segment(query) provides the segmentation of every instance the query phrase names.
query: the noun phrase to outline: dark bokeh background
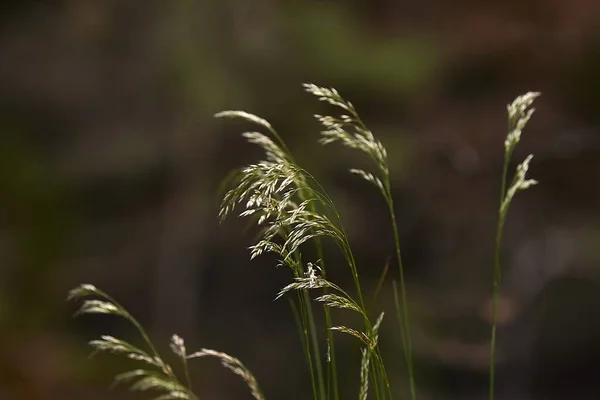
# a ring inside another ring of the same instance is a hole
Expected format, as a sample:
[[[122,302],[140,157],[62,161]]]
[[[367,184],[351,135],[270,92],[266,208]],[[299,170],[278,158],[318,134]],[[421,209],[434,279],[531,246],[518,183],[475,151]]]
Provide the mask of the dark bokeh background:
[[[167,1],[68,0],[56,1],[11,0],[1,3],[0,30],[0,399],[131,399],[124,389],[106,389],[113,375],[130,365],[103,355],[89,362],[86,341],[104,332],[132,338],[131,329],[120,321],[103,317],[70,318],[75,306],[64,301],[68,289],[81,282],[92,282],[120,299],[149,329],[164,349],[172,332],[185,336],[190,348],[212,347],[238,356],[254,371],[269,399],[308,399],[308,377],[287,303],[271,301],[279,288],[291,279],[269,256],[250,263],[246,247],[252,239],[243,222],[232,220],[219,227],[216,217],[220,183],[230,169],[256,160],[261,155],[238,136],[248,125],[212,118],[221,109],[243,109],[265,117],[284,135],[300,162],[321,179],[340,206],[354,244],[367,290],[372,290],[393,248],[384,206],[373,189],[345,171],[364,162],[358,153],[316,145],[319,127],[310,115],[324,109],[299,86],[305,81],[335,87],[357,106],[367,123],[388,148],[409,282],[420,399],[486,399],[492,253],[506,117],[505,104],[528,89],[544,92],[514,160],[535,152],[531,173],[542,184],[520,195],[511,210],[502,255],[504,270],[498,356],[498,399],[600,399],[596,370],[600,357],[600,75],[600,2],[593,0],[509,1],[363,1],[189,0]],[[212,360],[199,360],[193,367],[194,384],[201,399],[249,399],[243,384]],[[392,268],[377,307],[389,310],[382,337],[395,390],[401,394],[406,384],[390,285],[396,271]],[[352,341],[339,338],[345,398],[355,397],[358,352]],[[333,253],[328,266],[341,285],[349,279]]]

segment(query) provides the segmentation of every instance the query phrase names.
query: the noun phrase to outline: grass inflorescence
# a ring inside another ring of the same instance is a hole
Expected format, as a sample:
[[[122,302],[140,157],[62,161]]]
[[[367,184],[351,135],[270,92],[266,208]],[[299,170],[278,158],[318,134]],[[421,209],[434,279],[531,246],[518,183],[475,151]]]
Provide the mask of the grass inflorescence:
[[[304,168],[298,165],[283,139],[268,121],[244,111],[224,111],[215,115],[220,118],[235,118],[244,120],[263,130],[243,133],[244,139],[264,150],[264,159],[240,170],[223,198],[219,211],[221,221],[236,211],[240,217],[253,219],[261,234],[249,248],[251,259],[266,253],[274,253],[279,260],[278,265],[288,267],[291,273],[291,282],[280,290],[274,298],[288,297],[299,331],[310,375],[313,400],[340,399],[340,394],[335,347],[334,333],[346,334],[356,339],[361,355],[360,369],[357,374],[358,400],[366,400],[370,394],[377,399],[392,399],[393,395],[379,343],[379,330],[385,314],[381,309],[375,319],[368,310],[353,249],[336,205],[322,185]],[[182,366],[183,378],[179,377],[157,351],[145,330],[127,310],[108,295],[91,285],[81,285],[70,292],[69,299],[84,299],[78,314],[108,314],[124,318],[134,326],[142,338],[146,348],[141,348],[111,336],[104,336],[90,343],[95,350],[125,356],[140,363],[141,368],[118,375],[115,382],[129,383],[131,390],[154,391],[158,393],[157,399],[198,399],[192,389],[188,361],[200,357],[216,357],[226,367],[243,379],[255,400],[265,399],[254,376],[237,358],[207,348],[188,355],[183,339],[173,334],[170,348]],[[340,110],[340,115],[314,115],[323,127],[319,141],[323,146],[337,143],[364,153],[372,162],[372,170],[351,168],[349,172],[374,185],[383,199],[389,215],[399,276],[399,283],[393,282],[396,312],[409,381],[407,392],[412,400],[418,398],[413,358],[408,298],[386,148],[367,127],[352,104],[333,89],[304,84],[305,91]],[[534,110],[530,108],[538,93],[526,93],[508,106],[509,127],[506,141],[493,269],[492,304],[492,324],[490,346],[490,400],[494,398],[497,305],[501,273],[500,252],[502,234],[509,207],[516,194],[537,183],[526,176],[532,156],[527,157],[518,167],[511,183],[507,183],[508,165],[523,130]],[[352,277],[353,288],[344,288],[328,279],[322,241],[332,240],[341,254]],[[348,312],[357,314],[362,323],[355,327],[334,324],[333,312]],[[314,304],[323,308],[326,333],[326,351],[322,350]],[[301,249],[308,245],[314,246],[318,259],[304,259]]]

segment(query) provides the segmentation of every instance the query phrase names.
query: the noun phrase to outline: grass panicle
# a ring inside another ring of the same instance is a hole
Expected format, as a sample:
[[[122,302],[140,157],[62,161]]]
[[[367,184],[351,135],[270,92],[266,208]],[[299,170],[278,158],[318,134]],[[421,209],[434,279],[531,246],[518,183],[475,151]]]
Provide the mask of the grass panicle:
[[[508,116],[508,131],[505,142],[504,159],[501,186],[497,228],[495,240],[492,291],[492,323],[490,339],[489,374],[489,399],[493,400],[495,392],[495,367],[497,323],[497,307],[500,294],[501,269],[500,258],[503,230],[511,203],[518,192],[525,190],[539,182],[526,177],[533,155],[529,155],[522,163],[518,165],[511,184],[507,187],[507,181],[508,169],[514,150],[519,142],[523,131],[535,110],[531,107],[534,101],[541,93],[529,92],[516,98],[512,103],[507,106]]]
[[[90,341],[90,345],[94,348],[94,353],[105,352],[123,356],[138,362],[144,367],[121,373],[115,377],[114,384],[128,384],[131,391],[151,391],[160,393],[154,400],[170,400],[174,399],[199,400],[192,390],[188,364],[189,359],[208,355],[217,357],[222,360],[223,365],[242,377],[250,389],[253,396],[258,400],[265,400],[256,381],[249,371],[239,360],[224,353],[203,349],[199,352],[188,355],[184,340],[176,334],[171,337],[170,347],[173,353],[182,362],[185,379],[185,384],[180,380],[172,368],[157,351],[143,327],[125,308],[106,293],[89,284],[82,284],[71,290],[68,296],[68,300],[77,301],[84,301],[75,315],[94,314],[107,314],[123,317],[135,326],[150,350],[148,352],[125,341],[112,336],[104,335],[99,339]],[[97,299],[87,299],[93,296]]]
[[[320,237],[337,237],[335,227],[325,215],[316,212],[315,202],[323,201],[324,196],[316,193],[307,183],[309,179],[303,170],[297,166],[284,141],[268,122],[251,114],[239,112],[216,113],[217,117],[238,117],[264,127],[277,142],[261,134],[243,135],[250,143],[257,145],[265,151],[266,160],[248,166],[242,170],[233,186],[224,196],[219,213],[222,220],[237,207],[243,207],[240,217],[257,217],[257,225],[264,226],[260,240],[250,247],[251,259],[267,252],[273,252],[279,255],[281,265],[289,266],[295,279],[302,279],[305,268],[298,248],[311,239],[317,243]],[[326,399],[332,373],[328,379],[323,372],[322,359],[312,303],[306,288],[302,288],[297,300],[304,346],[311,377],[314,399]],[[299,280],[295,284],[302,284]]]
[[[185,357],[188,359],[202,357],[213,357],[219,359],[224,367],[228,369],[243,379],[247,386],[250,388],[252,396],[257,400],[264,400],[264,396],[255,378],[248,368],[238,359],[225,353],[209,349],[202,349],[199,351],[191,354]]]

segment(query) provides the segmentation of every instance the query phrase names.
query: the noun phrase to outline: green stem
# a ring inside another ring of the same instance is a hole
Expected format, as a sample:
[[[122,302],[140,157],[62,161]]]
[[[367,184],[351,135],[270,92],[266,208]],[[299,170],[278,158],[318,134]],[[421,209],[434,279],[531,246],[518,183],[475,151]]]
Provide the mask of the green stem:
[[[495,359],[496,341],[497,319],[497,305],[499,297],[499,290],[501,275],[500,259],[499,252],[501,243],[502,229],[503,223],[499,223],[495,243],[495,248],[496,246],[494,261],[493,281],[492,298],[492,323],[490,343],[490,356],[489,379],[489,399],[494,400],[495,374]]]
[[[316,363],[319,385],[319,389],[321,393],[322,399],[329,399],[329,389],[332,384],[333,387],[334,399],[339,400],[337,374],[337,365],[335,357],[335,352],[333,332],[331,329],[332,325],[330,311],[328,307],[323,305],[325,317],[327,339],[329,348],[328,348],[327,393],[325,391],[325,387],[321,360],[320,353],[312,309],[312,305],[310,305],[309,316],[309,322],[311,322],[311,334],[314,345],[313,349],[315,353]],[[321,272],[324,279],[326,279],[326,270],[324,260],[324,254],[320,237],[315,238],[315,245],[318,259],[321,260]],[[315,213],[317,212],[315,203],[310,201],[309,208],[311,212]],[[300,190],[299,194],[302,200],[306,199],[304,192]],[[303,179],[302,186],[309,188],[310,193],[310,187],[307,182]],[[307,291],[307,301],[310,302],[310,298]],[[326,287],[323,293],[327,293]]]
[[[306,345],[306,355],[309,366],[311,381],[313,388],[313,394],[315,399],[324,399],[325,393],[317,334],[316,333],[316,326],[312,308],[312,304],[308,290],[304,290],[298,295],[299,303],[301,306],[302,324],[302,328]],[[300,265],[300,256],[296,254],[294,258],[297,265]],[[301,276],[299,271],[295,269],[295,277]],[[311,348],[314,354],[314,358],[311,352]]]
[[[389,269],[389,257],[384,266],[384,268],[381,274],[373,294],[372,300],[371,300],[373,304],[375,303],[382,288]]]
[[[97,293],[111,302],[122,312],[123,316],[133,324],[136,329],[150,349],[153,355],[160,358],[159,354],[142,325],[138,322],[136,318],[131,315],[123,306],[112,297],[106,293],[96,288]]]
[[[187,386],[190,392],[194,391],[193,390],[192,383],[190,376],[188,364],[187,359],[187,357],[183,356],[185,357],[182,357],[183,368],[184,370],[184,374]]]
[[[492,323],[490,339],[490,348],[489,383],[489,400],[494,400],[495,380],[495,364],[496,342],[497,320],[497,306],[500,293],[501,270],[500,257],[501,243],[506,214],[505,209],[503,212],[503,204],[505,199],[506,193],[508,167],[513,148],[508,148],[505,152],[505,156],[502,175],[498,223],[495,240],[492,295]]]
[[[326,393],[321,359],[315,321],[313,312],[311,299],[307,290],[303,290],[303,300],[305,304],[307,314],[308,326],[310,332],[310,336],[312,344],[312,348],[314,355],[318,387],[321,400],[322,399],[326,399]]]
[[[382,378],[383,384],[386,390],[384,393],[387,394],[388,398],[391,399],[393,398],[389,381],[383,360],[380,347],[378,345],[375,350],[374,354],[378,363],[379,368]],[[386,396],[382,396],[383,399]]]
[[[341,228],[343,243],[343,247],[347,262],[350,268],[356,289],[360,307],[364,314],[365,321],[368,323],[366,327],[371,328],[366,307],[363,298],[356,262],[348,240],[343,224]]]
[[[325,317],[326,330],[328,350],[327,389],[327,400],[330,396],[330,387],[333,386],[333,396],[335,400],[339,400],[339,394],[336,357],[334,337],[332,329],[332,323],[330,310],[327,306],[323,305]],[[305,179],[302,179],[301,186],[306,188],[318,197],[315,197],[331,207],[332,202],[326,194],[323,188],[319,183],[308,171],[301,169],[324,193],[313,190]],[[318,258],[321,262],[321,272],[324,279],[327,279],[324,257],[324,253],[321,240],[317,237],[315,240],[315,246]],[[309,210],[315,214],[317,211],[316,206],[312,201],[309,205]],[[301,190],[298,194],[302,200],[306,199],[305,193]],[[326,295],[328,291],[326,287],[323,291]],[[290,153],[290,158],[293,163],[293,158]],[[280,143],[285,146],[281,138]]]
[[[409,378],[409,383],[411,399],[416,400],[416,388],[414,376],[414,371],[412,353],[412,345],[410,329],[410,323],[404,273],[396,215],[395,214],[393,198],[391,191],[391,187],[388,173],[384,170],[384,184],[387,203],[392,224],[396,254],[398,264],[400,285],[401,299],[400,306],[402,315],[400,319],[402,323],[400,325],[403,338],[403,342],[405,349],[405,356]]]
[[[307,290],[302,290],[302,296],[299,296],[299,303],[301,304],[302,316],[302,326],[307,348],[306,354],[310,372],[314,398],[324,400],[326,395],[321,359],[315,320],[310,296]],[[295,267],[293,269],[295,278],[299,277],[303,271],[301,264],[301,255],[297,252],[293,255]],[[314,365],[313,358],[310,351],[311,347],[314,355]],[[284,230],[283,234],[284,241],[287,234]],[[318,392],[315,386],[318,385]]]
[[[275,138],[288,156],[292,164],[295,164],[294,158],[293,158],[292,154],[283,139],[274,128],[270,127],[268,129],[269,131]]]
[[[401,334],[401,338],[404,352],[405,364],[407,365],[407,369],[409,373],[410,378],[410,371],[408,366],[411,364],[409,356],[408,347],[406,339],[404,322],[403,321],[400,303],[396,281],[393,281],[394,300],[396,312],[396,316],[401,329],[400,328]]]
[[[298,301],[301,307],[302,313],[299,312],[293,301],[290,300],[292,311],[299,333],[300,339],[305,353],[305,357],[307,361],[308,366],[311,379],[311,383],[313,394],[313,399],[318,400],[316,381],[314,377],[314,371],[312,363],[312,359],[308,342],[309,342],[308,335],[306,328],[306,321],[303,309],[304,307],[299,293],[297,293]]]
[[[374,361],[373,358],[373,354],[370,350],[366,350],[370,353],[366,356],[371,359],[370,362],[369,368],[371,369],[371,373],[373,385],[373,388],[377,399],[381,398],[381,391],[377,377],[379,375],[378,366]]]
[[[371,155],[378,166],[383,175],[383,179],[384,189],[383,194],[389,209],[390,217],[392,221],[396,254],[398,262],[402,300],[401,304],[404,323],[400,323],[401,333],[403,337],[403,344],[405,348],[405,353],[409,378],[411,399],[416,400],[416,392],[412,359],[412,345],[411,341],[407,300],[403,266],[402,262],[399,236],[392,195],[387,162],[383,163]],[[352,108],[350,111],[358,124],[365,130],[368,131],[368,129],[356,111]]]
[[[340,230],[343,241],[341,242],[342,248],[353,277],[357,292],[359,306],[362,314],[366,332],[372,332],[372,325],[368,316],[368,312],[364,302],[356,262],[346,234],[343,225],[340,220],[341,225]],[[369,349],[373,354],[379,367],[377,369],[373,364],[373,380],[377,395],[379,398],[378,381],[380,378],[384,385],[391,396],[389,381],[387,375],[379,349],[379,345],[374,349]]]
[[[327,386],[328,387],[327,394],[327,398],[330,398],[329,394],[330,394],[329,388],[332,387],[334,400],[339,400],[339,394],[336,357],[334,338],[334,333],[331,328],[332,326],[331,313],[329,307],[323,305],[326,327],[328,351],[328,363]],[[323,279],[326,279],[326,275],[323,258],[323,251],[320,239],[317,238],[316,244],[318,257],[321,261]],[[328,294],[328,289],[324,287],[324,293]]]

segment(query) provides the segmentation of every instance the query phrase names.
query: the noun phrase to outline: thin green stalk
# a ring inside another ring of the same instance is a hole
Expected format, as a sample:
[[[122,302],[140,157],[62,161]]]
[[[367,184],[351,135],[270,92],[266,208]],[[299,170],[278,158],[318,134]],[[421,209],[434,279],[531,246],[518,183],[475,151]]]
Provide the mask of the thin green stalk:
[[[498,219],[498,223],[495,240],[493,276],[492,297],[492,323],[490,339],[490,348],[489,385],[489,400],[494,400],[495,382],[495,364],[496,342],[497,320],[497,306],[499,298],[499,292],[501,277],[500,252],[503,229],[506,215],[503,211],[502,205],[506,197],[507,177],[509,163],[513,148],[509,148],[505,153],[505,157],[503,167],[501,186],[500,201]]]
[[[106,293],[96,288],[97,293],[104,297],[114,304],[125,316],[125,318],[131,322],[140,334],[147,345],[148,345],[152,352],[152,354],[160,359],[160,355],[153,344],[145,330],[139,322],[127,311],[125,307],[124,307],[112,297]]]
[[[327,379],[324,378],[320,349],[311,299],[306,289],[304,292],[304,299],[308,316],[308,321],[313,347],[318,385],[321,399],[329,399],[329,389],[331,385],[331,380],[333,380],[334,399],[339,399],[337,376],[337,364],[335,360],[335,354],[333,338],[333,333],[330,328],[332,327],[330,312],[327,306],[323,306],[325,318],[330,361],[327,370]],[[324,256],[320,238],[315,238],[315,245],[317,252],[317,256],[321,261],[321,271],[324,278],[326,277],[326,271],[323,260]],[[316,206],[312,201],[308,206],[312,212],[316,212]],[[304,201],[305,197],[303,191],[300,191],[300,196]],[[303,185],[307,185],[305,181]],[[325,386],[325,379],[327,383]]]
[[[330,388],[333,387],[333,396],[334,400],[339,400],[339,394],[337,370],[337,366],[334,337],[333,332],[331,328],[333,327],[329,307],[323,304],[323,307],[325,318],[328,352],[327,385],[327,399],[330,399]],[[327,279],[324,257],[324,253],[321,240],[319,237],[315,238],[315,246],[317,254],[317,258],[321,261],[321,272],[324,279]],[[312,201],[309,206],[309,208],[312,212],[316,212],[316,206]],[[328,294],[328,289],[324,288],[324,293]],[[307,186],[309,187],[308,182],[302,182]],[[304,198],[304,197],[301,191],[301,197]],[[311,176],[312,180],[317,181]],[[313,192],[318,194],[320,192]]]
[[[341,227],[340,229],[343,239],[342,246],[347,262],[350,267],[354,280],[360,307],[362,312],[366,332],[371,332],[372,326],[368,316],[368,312],[364,302],[356,262],[345,232],[343,225],[340,220]],[[377,362],[380,366],[379,373],[373,375],[373,382],[376,382],[380,378],[389,392],[390,388],[389,381],[381,355],[379,352],[379,345],[375,349],[371,350],[375,356]]]
[[[380,347],[377,344],[374,354],[376,358],[382,378],[383,385],[386,389],[384,394],[387,394],[388,398],[392,400],[393,396],[391,390],[391,388],[383,360]]]
[[[381,391],[378,379],[375,378],[379,375],[378,369],[377,371],[378,365],[377,366],[375,362],[370,362],[370,366],[369,367],[371,370],[371,374],[373,378],[371,381],[373,382],[373,388],[377,399],[378,399],[382,398],[380,392]],[[372,360],[373,357],[372,352],[369,356]]]
[[[302,170],[317,186],[321,190],[316,192],[322,196],[325,203],[335,215],[340,225],[339,230],[339,235],[342,239],[340,245],[350,269],[355,285],[359,301],[359,305],[363,313],[363,317],[365,322],[365,328],[368,332],[372,327],[368,317],[368,312],[363,299],[363,295],[360,283],[357,266],[354,257],[340,214],[335,205],[335,204],[321,185],[308,171]],[[385,369],[383,365],[381,365],[383,372],[384,381],[389,391],[389,382],[385,373]],[[337,388],[337,377],[334,377],[335,381],[334,387]],[[332,363],[333,365],[335,359],[332,354]],[[332,333],[328,326],[328,335]],[[335,398],[337,399],[339,395],[334,393]],[[323,267],[323,274],[325,278],[325,271]],[[332,368],[337,369],[332,365]]]
[[[314,399],[325,399],[325,388],[320,357],[320,353],[314,315],[312,308],[312,302],[309,294],[307,290],[303,290],[298,296],[299,302],[301,306],[302,316],[302,326],[306,344],[306,355],[310,370],[311,382],[313,386]],[[295,263],[299,265],[300,263],[299,255],[294,255]],[[294,272],[295,277],[301,276],[298,271]],[[311,348],[314,355],[311,354]]]
[[[361,309],[364,313],[365,321],[368,322],[368,328],[371,328],[368,316],[367,309],[364,302],[358,271],[355,259],[344,228],[342,224],[340,231],[342,234],[343,244],[343,248],[346,260],[350,268],[356,289],[359,302]]]
[[[385,281],[385,279],[389,270],[389,257],[385,264],[375,289],[373,294],[372,303],[375,303],[382,288]]]
[[[188,364],[187,357],[182,357],[182,361],[183,365],[184,373],[186,384],[190,392],[194,391],[193,390],[192,383],[190,376]]]
[[[386,195],[386,199],[392,223],[396,253],[398,264],[400,281],[401,303],[400,305],[402,313],[401,319],[402,323],[400,325],[403,338],[403,343],[405,347],[405,353],[409,382],[410,392],[412,400],[416,400],[416,391],[412,353],[412,346],[409,315],[403,264],[402,261],[400,243],[397,222],[395,214],[394,205],[389,177],[386,172],[383,179]],[[395,294],[396,297],[396,289]]]
[[[326,399],[326,393],[321,359],[320,354],[321,354],[319,349],[318,338],[314,316],[312,308],[312,303],[311,299],[307,290],[303,290],[303,300],[305,304],[307,314],[308,326],[312,343],[312,347],[314,355],[316,370],[317,380],[320,397],[322,399]]]
[[[503,223],[499,223],[496,235],[495,246],[496,247],[494,261],[492,300],[492,323],[490,343],[490,355],[489,378],[489,399],[494,400],[495,376],[495,357],[496,341],[497,319],[497,306],[499,295],[499,290],[501,275],[500,260],[499,251],[501,243],[502,229]]]
[[[320,352],[316,330],[316,326],[310,298],[307,291],[305,291],[305,299],[308,316],[308,322],[310,327],[317,373],[317,377],[319,384],[319,390],[322,399],[329,399],[329,389],[325,394],[325,387]],[[331,330],[332,325],[330,313],[328,308],[324,306],[325,319],[329,349],[330,365],[328,369],[327,385],[328,389],[330,385],[330,376],[333,382],[334,399],[339,400],[337,373],[337,364],[335,358],[335,354],[333,333]],[[269,128],[270,131],[282,147],[288,156],[291,163],[295,165],[295,159],[284,141],[275,129]],[[321,261],[322,274],[325,276],[324,257],[322,246],[320,239],[316,237],[315,242],[318,257]],[[316,212],[316,206],[311,202],[308,207],[312,212]],[[306,200],[303,190],[299,192],[301,199]],[[306,182],[302,182],[304,186],[310,187]]]
[[[320,349],[312,303],[308,290],[302,290],[299,300],[302,306],[303,314],[303,319],[302,321],[304,334],[308,349],[306,353],[311,375],[311,379],[313,386],[317,385],[318,391],[315,387],[314,394],[316,399],[327,399],[321,357]],[[312,348],[312,356],[310,350]]]
[[[313,386],[313,394],[316,399],[327,400],[321,357],[319,342],[316,328],[316,324],[312,306],[312,302],[309,294],[307,290],[303,290],[302,295],[299,299],[303,312],[302,324],[308,350],[306,354],[311,376],[311,382]],[[282,139],[272,129],[272,131],[286,151],[292,161],[293,157],[289,152]],[[294,263],[301,266],[301,259],[299,254],[294,254]],[[302,268],[298,268],[299,271],[295,271],[295,277],[299,277]],[[302,192],[300,190],[300,196],[303,197]],[[314,354],[311,356],[310,348]],[[287,235],[284,231],[283,236]],[[315,384],[318,388],[318,391],[315,387]]]
[[[327,398],[330,399],[330,388],[333,388],[333,396],[334,400],[339,400],[339,392],[337,370],[337,365],[335,348],[334,337],[332,327],[331,313],[329,307],[324,305],[323,307],[325,315],[326,330],[327,334],[328,357],[327,361],[328,363],[327,386]],[[326,274],[323,259],[323,251],[321,241],[317,238],[316,244],[318,257],[321,261],[323,278],[326,279]],[[324,288],[324,293],[328,294],[328,289]]]
[[[313,399],[317,400],[318,398],[316,382],[314,375],[314,369],[312,363],[312,358],[310,350],[309,343],[308,332],[306,328],[305,318],[305,314],[303,310],[304,305],[300,296],[300,293],[297,293],[298,301],[300,305],[302,312],[300,313],[292,300],[290,300],[290,303],[295,322],[297,326],[307,362],[311,379],[311,383],[313,394]]]
[[[309,368],[314,399],[325,399],[325,393],[318,341],[311,299],[307,290],[303,290],[298,296],[298,301],[300,305],[301,315],[301,326],[304,337],[305,354]],[[302,272],[300,257],[298,254],[294,254],[294,264],[298,268],[292,268],[294,273],[294,277],[297,278],[301,276]],[[315,360],[313,362],[313,356],[311,353],[311,348],[313,352]],[[284,237],[287,233],[283,232]]]
[[[396,281],[393,281],[394,300],[395,304],[396,314],[397,319],[400,326],[402,345],[403,345],[405,362],[408,369],[411,364],[409,356],[408,347],[406,339],[404,323],[403,321],[399,297],[398,296],[398,290],[397,286]],[[408,370],[410,380],[410,369],[409,372]]]
[[[400,302],[398,295],[398,290],[396,280],[392,281],[394,296],[394,300],[396,315],[398,322],[401,327],[401,338],[405,357],[405,361],[408,367],[409,362],[407,357],[408,357],[406,340],[404,326],[401,309]]]
[[[401,332],[406,339],[402,341],[405,348],[407,367],[409,377],[410,391],[412,400],[416,400],[416,390],[414,376],[414,371],[412,357],[412,344],[410,336],[410,329],[406,289],[403,266],[402,262],[399,236],[390,181],[388,167],[386,159],[379,159],[374,155],[369,153],[377,164],[379,169],[382,174],[383,194],[388,207],[393,229],[396,254],[398,262],[402,298],[401,303],[403,323],[400,324]],[[365,131],[370,131],[352,106],[349,110],[352,115],[356,123]]]
[[[274,136],[290,159],[290,161],[294,164],[296,163],[295,162],[291,152],[290,151],[282,137],[280,136],[276,130],[269,125],[268,127],[267,127],[270,133]]]
[[[326,198],[329,205],[335,214],[340,225],[340,235],[344,240],[341,246],[353,276],[358,295],[360,307],[363,311],[363,316],[365,320],[365,328],[369,331],[372,326],[368,317],[368,311],[363,300],[359,277],[354,257],[341,217],[333,201],[315,178],[311,176],[311,177],[317,184]],[[377,347],[377,361],[380,367],[382,379],[387,390],[390,399],[392,398],[390,385],[380,352],[378,345]],[[377,376],[373,376],[375,382],[377,380]]]
[[[328,399],[329,397],[329,385],[330,383],[333,390],[333,396],[334,400],[339,400],[339,392],[337,370],[337,366],[336,355],[333,330],[331,328],[333,327],[331,317],[330,311],[328,307],[324,306],[327,335],[328,357],[328,362],[329,366],[328,371]]]

